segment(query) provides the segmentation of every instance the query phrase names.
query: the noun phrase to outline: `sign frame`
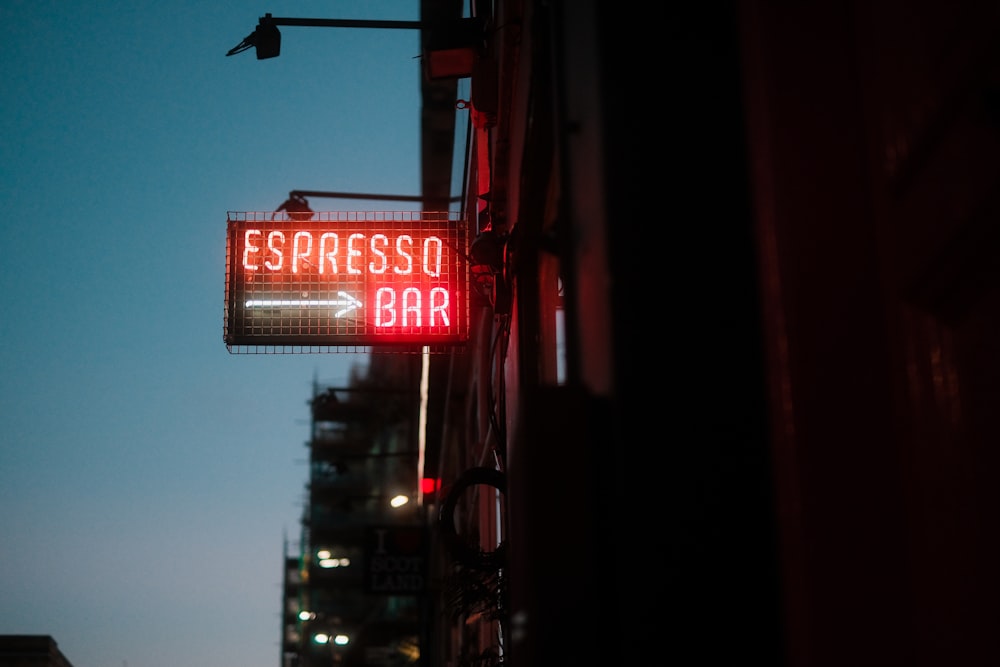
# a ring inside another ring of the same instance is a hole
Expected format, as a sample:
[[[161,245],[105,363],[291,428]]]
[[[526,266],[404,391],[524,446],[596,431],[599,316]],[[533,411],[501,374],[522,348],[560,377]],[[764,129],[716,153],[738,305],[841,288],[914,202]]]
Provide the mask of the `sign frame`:
[[[229,211],[227,217],[224,340],[230,352],[265,349],[422,348],[446,348],[467,343],[470,333],[470,273],[467,223],[455,212],[397,211],[333,211],[310,213]]]

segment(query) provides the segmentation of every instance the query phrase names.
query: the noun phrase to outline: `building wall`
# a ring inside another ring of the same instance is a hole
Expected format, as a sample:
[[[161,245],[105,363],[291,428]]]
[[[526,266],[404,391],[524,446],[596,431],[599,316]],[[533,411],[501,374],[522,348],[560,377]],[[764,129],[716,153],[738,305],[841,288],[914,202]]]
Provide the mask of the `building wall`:
[[[487,335],[474,339],[464,424],[468,459],[476,459],[490,442],[487,414],[501,414],[509,482],[511,615],[518,620],[507,645],[511,664],[640,664],[650,654],[719,665],[747,659],[792,666],[996,664],[1000,659],[990,631],[998,619],[997,460],[997,231],[997,9],[987,3],[791,3],[754,0],[661,8],[655,20],[640,3],[583,2],[492,2],[488,54],[496,60],[497,119],[475,134],[469,182],[468,216],[507,238],[502,285],[511,300],[493,300]],[[565,374],[555,373],[554,311],[565,315]],[[490,354],[498,333],[504,343],[499,361]]]
[[[988,563],[997,557],[995,472],[996,408],[996,238],[995,234],[997,121],[991,102],[998,72],[995,43],[996,7],[967,1],[943,8],[933,3],[815,3],[801,7],[744,2],[749,128],[754,162],[754,188],[767,295],[774,457],[780,518],[788,660],[793,665],[883,664],[888,665],[989,664],[999,658],[988,628],[997,622],[997,577]]]
[[[73,667],[59,649],[57,643],[50,635],[0,635],[0,667]]]

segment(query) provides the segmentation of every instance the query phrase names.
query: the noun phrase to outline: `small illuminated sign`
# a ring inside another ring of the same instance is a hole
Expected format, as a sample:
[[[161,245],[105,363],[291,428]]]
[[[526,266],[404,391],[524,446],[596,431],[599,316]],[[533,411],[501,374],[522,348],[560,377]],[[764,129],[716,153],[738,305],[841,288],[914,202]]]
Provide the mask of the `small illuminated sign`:
[[[367,526],[365,530],[365,591],[370,594],[407,595],[418,595],[425,591],[427,575],[427,531],[425,526],[413,525],[387,525],[383,526]]]
[[[295,346],[452,345],[466,342],[469,332],[468,268],[465,226],[450,213],[390,212],[326,212],[307,214],[310,219],[294,219],[295,213],[230,213],[227,221],[226,310],[224,337],[227,346]]]

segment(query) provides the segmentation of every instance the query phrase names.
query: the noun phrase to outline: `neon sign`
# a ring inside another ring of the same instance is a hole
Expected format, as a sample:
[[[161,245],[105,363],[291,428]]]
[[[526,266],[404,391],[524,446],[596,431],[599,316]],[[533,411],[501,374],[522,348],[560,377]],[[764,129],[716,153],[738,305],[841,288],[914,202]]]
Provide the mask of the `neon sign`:
[[[469,332],[468,313],[469,301],[466,232],[463,224],[449,213],[391,212],[329,212],[309,214],[309,219],[296,219],[285,213],[230,213],[227,221],[226,312],[224,338],[227,346],[258,345],[299,346],[366,346],[387,344],[450,345],[466,342]]]

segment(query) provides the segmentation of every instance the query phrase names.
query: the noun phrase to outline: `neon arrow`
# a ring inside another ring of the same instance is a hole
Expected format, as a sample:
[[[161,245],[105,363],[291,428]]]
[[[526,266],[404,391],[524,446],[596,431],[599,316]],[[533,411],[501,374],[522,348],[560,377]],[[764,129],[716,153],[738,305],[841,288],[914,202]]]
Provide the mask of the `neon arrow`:
[[[340,317],[363,306],[362,302],[353,296],[342,291],[338,292],[339,299],[287,300],[248,300],[244,303],[246,308],[265,307],[302,307],[306,308],[321,307],[341,307],[334,313],[334,317]]]

